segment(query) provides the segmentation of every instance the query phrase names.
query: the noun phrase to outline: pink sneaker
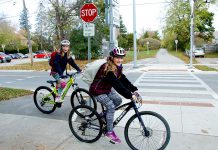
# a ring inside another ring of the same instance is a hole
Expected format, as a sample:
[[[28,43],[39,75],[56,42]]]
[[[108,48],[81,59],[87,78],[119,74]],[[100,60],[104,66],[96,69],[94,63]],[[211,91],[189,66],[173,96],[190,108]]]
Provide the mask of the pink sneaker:
[[[121,141],[116,135],[114,131],[110,132],[108,132],[104,135],[107,137],[113,142],[116,143],[121,143]]]

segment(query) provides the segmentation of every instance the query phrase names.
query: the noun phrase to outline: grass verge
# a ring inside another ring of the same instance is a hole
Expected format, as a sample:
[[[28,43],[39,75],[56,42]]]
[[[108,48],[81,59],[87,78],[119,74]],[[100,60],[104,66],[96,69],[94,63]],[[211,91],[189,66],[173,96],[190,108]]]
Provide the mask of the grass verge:
[[[174,56],[178,57],[179,58],[185,62],[187,64],[189,64],[189,57],[187,55],[186,56],[184,52],[180,51],[174,52],[176,51],[169,51],[168,49],[168,52]],[[194,67],[200,70],[205,71],[218,71],[218,70],[207,66],[201,65],[194,65]],[[193,63],[196,64],[198,63],[197,60],[193,59]]]
[[[209,53],[206,53],[204,57],[207,58],[218,58],[218,52],[213,52]]]
[[[138,60],[148,58],[154,58],[156,55],[158,51],[159,50],[150,50],[148,54],[147,51],[138,51],[140,52],[136,54],[138,54],[137,59]],[[127,51],[126,57],[124,59],[124,63],[128,63],[129,62],[134,61],[134,51]]]
[[[0,101],[7,100],[14,98],[17,98],[18,97],[32,94],[33,92],[28,90],[18,89],[6,88],[0,87]]]

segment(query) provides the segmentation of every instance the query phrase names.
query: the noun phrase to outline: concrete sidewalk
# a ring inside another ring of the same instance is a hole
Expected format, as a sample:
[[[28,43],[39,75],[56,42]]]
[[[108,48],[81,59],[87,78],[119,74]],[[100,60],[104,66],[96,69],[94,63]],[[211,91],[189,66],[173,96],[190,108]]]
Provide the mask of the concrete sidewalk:
[[[69,101],[66,101],[63,108],[57,109],[54,113],[47,115],[48,114],[43,114],[37,110],[32,101],[32,96],[27,96],[4,102],[0,102],[0,150],[70,150],[75,149],[80,150],[84,150],[88,149],[93,150],[99,149],[108,150],[114,149],[125,150],[130,149],[126,143],[124,137],[124,129],[125,123],[131,115],[131,113],[128,114],[115,130],[122,140],[122,144],[113,145],[104,137],[100,138],[97,142],[90,144],[80,142],[73,136],[69,128],[67,119],[70,111]],[[171,140],[166,150],[218,150],[218,131],[217,127],[218,119],[218,106],[217,102],[213,102],[214,108],[196,107],[188,107],[174,106],[151,104],[143,104],[139,111],[148,110],[157,112],[164,116],[168,122],[171,128]],[[17,110],[7,109],[5,108],[13,104],[17,106]],[[23,101],[27,102],[25,106],[19,103]]]

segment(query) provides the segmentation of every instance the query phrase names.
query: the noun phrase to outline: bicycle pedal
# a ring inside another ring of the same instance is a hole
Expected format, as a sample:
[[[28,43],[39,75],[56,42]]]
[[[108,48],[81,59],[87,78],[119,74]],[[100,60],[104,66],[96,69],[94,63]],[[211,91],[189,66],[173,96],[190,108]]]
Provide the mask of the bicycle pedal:
[[[108,141],[113,144],[117,144],[112,140]]]
[[[62,105],[62,103],[56,103],[56,105],[55,103],[56,107],[60,108]]]

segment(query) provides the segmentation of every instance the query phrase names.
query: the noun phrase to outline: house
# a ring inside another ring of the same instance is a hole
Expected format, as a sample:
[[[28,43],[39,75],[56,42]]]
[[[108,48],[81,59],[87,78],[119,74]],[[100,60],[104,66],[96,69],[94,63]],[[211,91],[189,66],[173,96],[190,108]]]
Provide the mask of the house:
[[[218,31],[215,31],[213,35],[214,35],[214,38],[213,43],[218,44]]]

